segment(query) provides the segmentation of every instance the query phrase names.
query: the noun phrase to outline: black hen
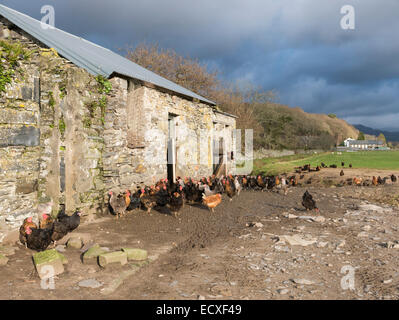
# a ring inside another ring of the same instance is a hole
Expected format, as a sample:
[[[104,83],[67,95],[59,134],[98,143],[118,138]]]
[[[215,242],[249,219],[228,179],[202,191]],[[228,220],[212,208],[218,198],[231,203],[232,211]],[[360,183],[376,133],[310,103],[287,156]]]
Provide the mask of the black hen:
[[[318,208],[316,207],[316,203],[311,194],[306,190],[302,198],[302,204],[306,209],[307,210],[314,210],[318,211]]]
[[[188,184],[187,182],[184,188],[185,189],[183,189],[186,196],[186,200],[188,203],[192,203],[196,201],[197,197],[197,188],[195,184],[193,183],[191,179],[189,179]]]
[[[61,239],[68,234],[68,229],[67,225],[57,220],[56,219],[53,223],[53,232],[51,238],[51,240],[55,243],[59,240]]]
[[[172,193],[169,202],[169,206],[170,210],[175,217],[177,217],[179,213],[183,206],[184,202],[183,203],[182,187],[180,187],[177,192]]]
[[[156,202],[157,206],[162,207],[166,206],[168,204],[169,200],[169,194],[166,186],[162,186],[160,190],[157,192],[156,197]]]
[[[47,247],[52,243],[53,226],[50,227],[45,229],[38,229],[32,228],[31,230],[28,226],[26,229],[26,244],[28,248],[37,251],[43,251],[47,249]]]
[[[141,195],[140,188],[138,188],[138,189],[135,193],[130,195],[130,203],[126,210],[128,211],[132,211],[132,210],[140,208],[141,204],[140,193]]]
[[[391,175],[391,181],[395,183],[397,181],[397,177],[395,175]]]
[[[68,232],[72,232],[74,230],[79,226],[80,222],[80,218],[81,214],[79,211],[75,211],[75,212],[73,215],[69,216],[65,213],[65,208],[63,207],[60,211],[57,217],[57,221],[66,226]]]

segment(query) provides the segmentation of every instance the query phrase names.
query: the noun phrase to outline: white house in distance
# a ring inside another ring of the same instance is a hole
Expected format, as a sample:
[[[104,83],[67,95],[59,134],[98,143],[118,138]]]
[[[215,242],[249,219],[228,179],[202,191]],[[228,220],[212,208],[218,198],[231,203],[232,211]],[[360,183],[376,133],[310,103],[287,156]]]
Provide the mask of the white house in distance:
[[[356,140],[351,138],[347,138],[344,142],[345,147],[353,149],[363,149],[372,150],[381,148],[384,144],[383,141],[375,140]]]

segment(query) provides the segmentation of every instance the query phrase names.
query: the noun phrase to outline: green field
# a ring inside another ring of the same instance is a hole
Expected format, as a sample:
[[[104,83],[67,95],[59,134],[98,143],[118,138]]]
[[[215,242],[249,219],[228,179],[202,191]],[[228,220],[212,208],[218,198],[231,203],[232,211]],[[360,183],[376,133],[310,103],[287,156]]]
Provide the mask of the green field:
[[[399,151],[365,151],[363,152],[343,152],[339,154],[336,152],[332,152],[316,154],[303,154],[274,158],[267,158],[254,161],[254,174],[263,173],[272,175],[291,172],[294,171],[294,167],[302,166],[306,164],[311,164],[312,167],[319,165],[323,162],[328,166],[335,163],[340,168],[342,160],[345,164],[347,168],[351,162],[353,168],[363,168],[389,170],[399,170]]]

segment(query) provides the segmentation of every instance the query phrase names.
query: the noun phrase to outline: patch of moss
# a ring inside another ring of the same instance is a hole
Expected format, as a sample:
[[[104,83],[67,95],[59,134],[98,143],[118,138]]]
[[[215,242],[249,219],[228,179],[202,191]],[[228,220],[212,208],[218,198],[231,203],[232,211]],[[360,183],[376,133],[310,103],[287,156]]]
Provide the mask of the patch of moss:
[[[6,92],[6,85],[11,83],[16,70],[18,60],[28,60],[33,52],[28,50],[24,48],[22,44],[18,43],[14,43],[4,40],[0,40],[0,59],[2,62],[0,65],[0,92]],[[4,59],[6,63],[2,63]],[[19,70],[20,74],[22,72]]]
[[[50,73],[52,73],[56,75],[61,75],[63,71],[61,67],[57,65],[58,66],[55,66],[51,71],[50,69]]]
[[[101,116],[103,117],[105,116],[105,112],[108,102],[108,100],[106,96],[102,96],[99,101],[99,105],[101,109]]]
[[[102,96],[99,101],[99,106],[103,109],[105,109],[107,105],[107,101],[108,101],[106,96]]]
[[[54,96],[52,91],[49,91],[48,95],[49,97],[49,106],[53,108],[54,108],[55,104],[55,101]]]
[[[61,87],[63,88],[60,88],[60,98],[61,100],[66,96],[67,92],[65,87]]]
[[[92,124],[92,121],[90,117],[85,117],[83,120],[83,126],[86,128],[90,128]]]
[[[32,51],[25,49],[21,43],[13,43],[6,40],[0,40],[0,51],[1,57],[7,61],[12,67],[16,66],[18,60],[22,58],[23,60],[27,61],[33,53],[35,51]]]
[[[12,76],[14,75],[14,71],[12,69],[8,70],[5,69],[1,63],[0,65],[0,92],[5,92],[6,90],[6,85],[11,83],[12,81]]]
[[[66,88],[67,84],[67,80],[66,79],[62,80],[62,81],[58,83],[58,87],[60,91],[60,99],[62,99],[66,96],[67,92]]]
[[[59,130],[62,136],[63,135],[64,135],[66,129],[66,125],[63,117],[61,117],[59,121]]]
[[[54,249],[50,249],[52,250],[47,250],[40,252],[37,253],[33,255],[33,258],[35,265],[40,265],[46,263],[48,263],[57,259],[65,260],[65,256],[64,259],[63,259],[61,254]]]
[[[98,91],[101,94],[105,93],[106,94],[110,93],[112,90],[112,85],[109,80],[100,75],[96,77],[96,80],[99,86]]]
[[[85,103],[85,105],[88,110],[90,114],[90,117],[94,118],[94,114],[98,106],[97,102],[93,101]]]

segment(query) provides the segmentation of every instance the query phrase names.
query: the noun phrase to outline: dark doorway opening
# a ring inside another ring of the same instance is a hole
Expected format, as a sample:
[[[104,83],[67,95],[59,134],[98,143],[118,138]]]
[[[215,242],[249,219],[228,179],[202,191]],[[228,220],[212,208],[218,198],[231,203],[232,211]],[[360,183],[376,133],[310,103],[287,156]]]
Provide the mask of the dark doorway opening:
[[[168,114],[168,137],[167,158],[167,177],[169,181],[173,181],[174,182],[176,178],[176,123],[176,116],[172,114]]]

